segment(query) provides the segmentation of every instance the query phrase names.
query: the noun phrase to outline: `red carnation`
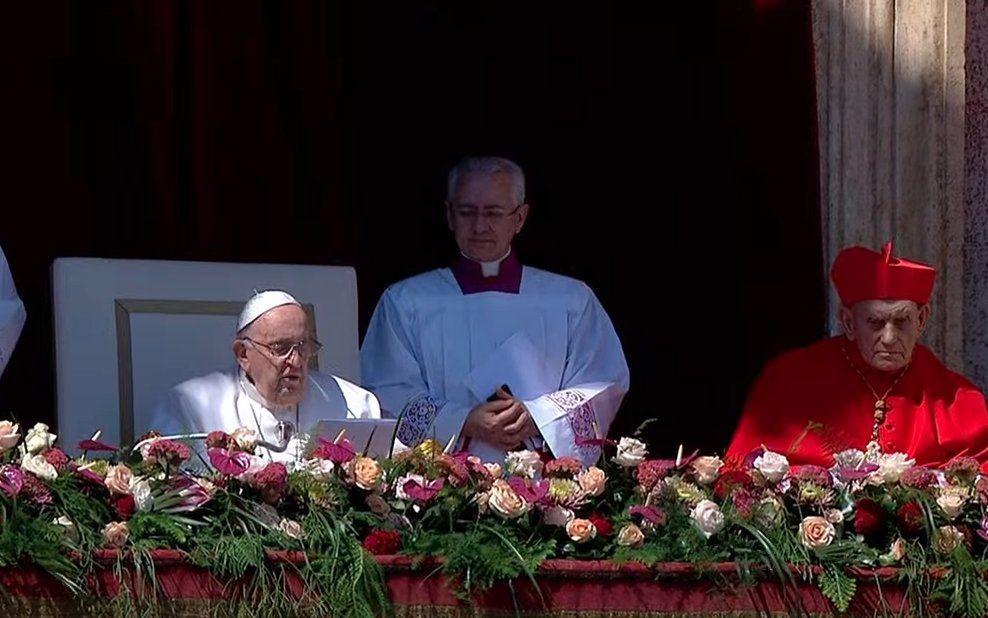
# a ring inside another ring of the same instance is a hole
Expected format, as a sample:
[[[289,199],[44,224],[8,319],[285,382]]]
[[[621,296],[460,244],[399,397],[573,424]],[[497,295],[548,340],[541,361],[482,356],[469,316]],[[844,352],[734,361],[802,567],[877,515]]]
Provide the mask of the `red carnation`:
[[[887,514],[884,508],[874,500],[869,498],[861,498],[854,503],[854,528],[856,533],[866,537],[873,537],[881,533],[884,529],[887,519]]]
[[[635,471],[636,479],[645,492],[650,492],[668,473],[672,466],[666,460],[645,460],[639,464]]]
[[[29,472],[23,473],[23,486],[21,491],[26,497],[28,501],[38,505],[46,505],[53,503],[53,497],[50,491],[45,485],[41,479]]]
[[[131,494],[119,496],[112,501],[112,505],[119,518],[122,520],[128,520],[132,517],[136,510],[135,500]]]
[[[63,451],[56,447],[45,450],[43,456],[49,464],[51,464],[58,472],[62,472],[70,461],[67,455]]]
[[[900,506],[897,512],[897,521],[900,531],[907,536],[916,536],[922,532],[924,525],[924,515],[922,507],[916,502],[907,502]]]
[[[599,536],[607,537],[613,533],[613,525],[610,520],[597,513],[593,513],[587,518],[595,527]]]
[[[253,476],[251,484],[262,492],[263,499],[267,502],[273,504],[279,500],[287,484],[287,470],[284,464],[279,462],[273,462],[266,465],[263,469]]]
[[[188,446],[180,442],[164,439],[160,439],[151,443],[147,448],[144,458],[145,461],[154,461],[163,466],[167,466],[176,467],[191,457],[191,451]]]
[[[365,549],[373,555],[388,555],[395,554],[401,546],[401,538],[399,532],[377,529],[370,532],[364,539],[362,544]]]
[[[750,476],[747,472],[738,470],[731,470],[721,474],[714,485],[714,495],[719,500],[723,500],[735,490],[741,488],[749,488],[752,484],[752,480]]]

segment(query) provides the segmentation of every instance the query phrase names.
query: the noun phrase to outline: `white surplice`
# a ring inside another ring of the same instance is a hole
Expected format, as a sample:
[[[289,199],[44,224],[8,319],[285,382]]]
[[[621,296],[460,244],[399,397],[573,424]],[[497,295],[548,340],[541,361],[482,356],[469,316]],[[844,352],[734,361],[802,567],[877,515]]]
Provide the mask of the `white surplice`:
[[[578,280],[523,266],[519,294],[488,291],[464,295],[450,268],[431,271],[391,285],[384,293],[374,313],[360,353],[364,385],[378,396],[385,416],[400,417],[398,439],[409,445],[431,436],[444,445],[452,439],[486,461],[501,461],[505,453],[498,447],[476,439],[460,440],[459,435],[468,412],[504,383],[529,410],[545,443],[555,456],[576,456],[588,464],[595,462],[600,449],[580,442],[606,433],[629,386],[629,373],[620,342],[609,318],[590,288]]]
[[[2,375],[20,335],[26,320],[26,311],[23,303],[19,297],[7,262],[1,247],[0,249],[0,375]]]
[[[281,442],[279,423],[289,423],[297,429],[284,453],[269,452],[264,448],[261,453],[276,461],[295,461],[299,456],[308,431],[320,420],[335,419],[361,419],[380,418],[381,414],[377,399],[372,393],[341,378],[309,370],[306,391],[300,404],[283,409],[271,409],[238,367],[228,371],[220,371],[188,380],[172,388],[154,411],[150,428],[167,435],[191,433],[205,433],[216,430],[231,432],[241,426],[257,431],[263,440],[274,445]]]

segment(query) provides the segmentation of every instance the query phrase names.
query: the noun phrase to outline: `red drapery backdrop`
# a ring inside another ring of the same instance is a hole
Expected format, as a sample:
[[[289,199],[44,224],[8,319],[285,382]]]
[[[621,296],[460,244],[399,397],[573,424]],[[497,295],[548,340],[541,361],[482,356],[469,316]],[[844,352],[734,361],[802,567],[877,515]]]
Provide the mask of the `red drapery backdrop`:
[[[526,262],[584,279],[598,292],[625,343],[633,385],[617,427],[623,432],[658,414],[653,437],[661,450],[683,443],[713,450],[726,444],[748,383],[769,356],[822,335],[823,307],[810,20],[806,2],[667,3],[659,7],[513,2],[409,2],[386,6],[339,2],[71,2],[9,5],[2,28],[4,178],[0,237],[30,318],[0,387],[0,410],[27,421],[55,419],[49,268],[57,256],[354,264],[359,271],[361,328],[386,284],[443,262],[452,252],[439,209],[444,168],[464,153],[491,152],[512,156],[528,169],[533,214],[518,248]]]

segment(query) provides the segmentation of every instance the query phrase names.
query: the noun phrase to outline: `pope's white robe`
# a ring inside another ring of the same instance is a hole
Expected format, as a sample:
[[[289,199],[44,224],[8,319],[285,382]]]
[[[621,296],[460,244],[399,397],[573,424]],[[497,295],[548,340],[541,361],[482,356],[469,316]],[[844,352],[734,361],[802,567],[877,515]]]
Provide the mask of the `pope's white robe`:
[[[503,383],[526,405],[544,441],[555,456],[575,456],[590,464],[599,457],[599,448],[580,442],[605,435],[629,386],[629,374],[622,348],[610,319],[589,287],[578,280],[523,266],[519,294],[493,291],[463,294],[450,268],[437,269],[396,283],[385,291],[374,313],[360,353],[364,385],[378,396],[385,416],[400,417],[398,439],[408,446],[431,436],[444,445],[459,435],[468,412],[490,396]],[[506,453],[490,443],[473,439],[458,444],[487,461],[501,461]]]
[[[262,440],[272,444],[280,444],[279,423],[291,423],[296,429],[296,436],[291,439],[285,452],[277,453],[259,449],[261,455],[265,455],[276,461],[295,461],[299,456],[308,432],[319,420],[340,419],[381,418],[380,408],[376,397],[368,391],[340,378],[310,370],[308,374],[306,392],[300,404],[286,409],[273,410],[268,408],[254,387],[239,368],[228,371],[220,371],[185,381],[172,388],[154,411],[150,428],[167,435],[194,433],[206,433],[216,430],[230,432],[242,426],[258,432]]]
[[[26,310],[17,293],[9,267],[2,249],[0,249],[0,375],[2,375],[20,335],[26,319]]]

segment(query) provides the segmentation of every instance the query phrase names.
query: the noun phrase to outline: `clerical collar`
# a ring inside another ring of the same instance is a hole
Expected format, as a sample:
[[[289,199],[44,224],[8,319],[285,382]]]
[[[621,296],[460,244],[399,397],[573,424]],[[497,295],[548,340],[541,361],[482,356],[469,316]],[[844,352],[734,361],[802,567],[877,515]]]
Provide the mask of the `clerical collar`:
[[[476,261],[469,258],[461,253],[451,266],[451,270],[463,294],[467,295],[482,292],[499,292],[517,294],[520,290],[522,267],[514,252],[509,249],[508,253],[498,261],[485,263]]]
[[[259,392],[241,367],[238,370],[240,384],[244,392],[249,398],[274,414],[281,414],[294,411],[297,404],[281,405],[277,405],[270,402],[262,395]]]

